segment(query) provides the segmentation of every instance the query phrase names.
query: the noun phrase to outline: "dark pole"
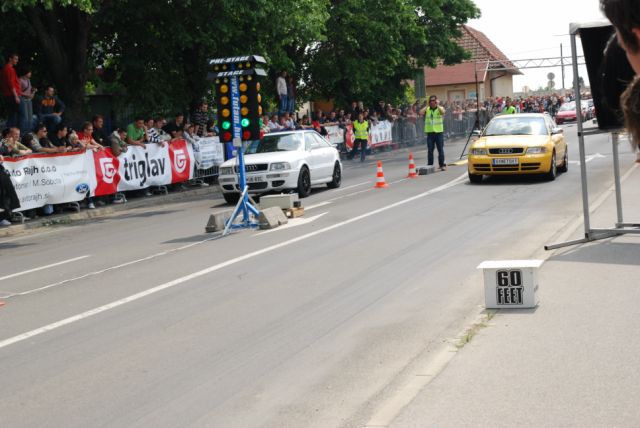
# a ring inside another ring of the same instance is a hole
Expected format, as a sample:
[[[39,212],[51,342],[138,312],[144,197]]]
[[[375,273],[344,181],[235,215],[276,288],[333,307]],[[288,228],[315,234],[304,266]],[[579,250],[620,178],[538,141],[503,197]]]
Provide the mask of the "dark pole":
[[[474,70],[476,89],[476,94],[477,106],[475,122],[473,127],[469,134],[465,145],[460,155],[459,159],[462,159],[466,150],[474,130],[479,128],[479,105],[480,107],[479,98],[479,85],[477,73],[477,66],[478,62],[476,61],[474,64]]]
[[[563,54],[563,46],[561,42],[560,46],[561,56],[561,64],[562,82],[562,88],[564,91],[565,87],[565,72]]]

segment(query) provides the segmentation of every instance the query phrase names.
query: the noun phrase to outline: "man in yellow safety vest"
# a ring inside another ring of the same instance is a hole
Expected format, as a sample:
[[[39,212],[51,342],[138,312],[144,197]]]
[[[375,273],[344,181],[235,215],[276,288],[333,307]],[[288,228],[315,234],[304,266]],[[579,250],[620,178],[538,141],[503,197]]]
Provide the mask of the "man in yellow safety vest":
[[[368,121],[364,120],[364,116],[361,111],[358,115],[358,119],[352,123],[355,140],[351,151],[348,156],[348,160],[353,160],[356,151],[360,146],[360,156],[361,162],[365,161],[366,152],[368,140],[369,130],[369,125]]]
[[[438,98],[433,94],[429,99],[429,105],[420,110],[420,115],[425,115],[425,126],[424,131],[427,136],[428,158],[428,166],[433,165],[434,161],[434,149],[437,148],[438,152],[438,160],[440,169],[444,171],[446,168],[444,150],[444,121],[445,109],[439,105]]]
[[[512,102],[510,98],[507,98],[506,100],[506,104],[502,111],[502,114],[516,114],[517,112],[516,108],[512,104]]]

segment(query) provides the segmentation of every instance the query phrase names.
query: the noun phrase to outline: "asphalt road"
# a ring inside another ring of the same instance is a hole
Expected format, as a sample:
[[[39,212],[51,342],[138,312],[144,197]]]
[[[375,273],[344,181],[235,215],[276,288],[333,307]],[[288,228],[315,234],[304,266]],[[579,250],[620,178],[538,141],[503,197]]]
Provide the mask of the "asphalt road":
[[[306,215],[289,226],[268,232],[242,231],[222,239],[203,233],[209,213],[226,208],[221,200],[192,201],[49,230],[23,237],[0,240],[0,299],[6,303],[0,310],[0,426],[13,427],[187,427],[363,427],[380,404],[394,400],[394,382],[407,367],[436,353],[443,343],[455,337],[479,314],[483,302],[481,278],[475,268],[482,260],[544,257],[543,245],[557,241],[581,213],[579,167],[575,163],[553,183],[534,178],[496,178],[474,186],[466,181],[466,166],[451,167],[446,171],[407,181],[407,151],[380,153],[364,163],[345,161],[343,185],[339,190],[316,190],[304,201]],[[611,147],[607,135],[586,139],[591,196],[595,197],[612,186]],[[383,159],[388,189],[373,189],[376,159]],[[565,128],[572,162],[578,159],[574,124]],[[634,162],[627,143],[621,143],[621,162],[625,170]],[[425,147],[415,148],[418,166],[425,164]],[[450,159],[461,147],[448,147]]]

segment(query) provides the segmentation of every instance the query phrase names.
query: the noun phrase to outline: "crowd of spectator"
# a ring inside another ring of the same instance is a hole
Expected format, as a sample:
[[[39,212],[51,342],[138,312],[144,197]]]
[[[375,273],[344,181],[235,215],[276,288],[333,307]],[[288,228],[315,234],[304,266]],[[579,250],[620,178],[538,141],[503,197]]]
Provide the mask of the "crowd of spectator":
[[[2,93],[7,120],[0,139],[0,226],[7,226],[11,224],[11,212],[19,208],[19,200],[3,165],[4,157],[15,157],[38,153],[48,154],[87,151],[99,151],[110,148],[115,157],[126,151],[130,145],[144,148],[149,144],[167,145],[174,141],[183,139],[191,143],[202,137],[216,135],[217,129],[212,121],[207,102],[201,102],[191,114],[191,122],[186,122],[184,114],[180,113],[168,122],[163,116],[146,117],[138,116],[127,127],[117,127],[111,132],[106,132],[104,116],[94,115],[92,120],[85,122],[77,129],[73,129],[64,122],[65,103],[57,96],[54,86],[47,86],[42,97],[34,98],[38,90],[31,85],[31,71],[28,67],[16,69],[19,61],[18,55],[10,54],[0,74],[0,89]],[[95,198],[89,194],[82,205],[88,209],[95,209],[97,205],[103,205],[109,203],[118,203],[123,200],[111,197]],[[40,209],[27,212],[25,218],[50,215],[56,211],[61,211],[65,206],[46,205]],[[151,191],[147,189],[142,193],[146,196],[151,196]],[[175,188],[182,189],[184,185],[180,185]]]

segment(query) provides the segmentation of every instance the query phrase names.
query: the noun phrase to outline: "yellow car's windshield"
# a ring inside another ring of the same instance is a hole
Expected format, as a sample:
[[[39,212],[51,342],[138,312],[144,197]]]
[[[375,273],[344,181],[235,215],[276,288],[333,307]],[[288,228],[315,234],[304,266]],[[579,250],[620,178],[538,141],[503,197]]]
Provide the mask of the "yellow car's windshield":
[[[511,116],[509,117],[500,117],[493,120],[489,123],[484,132],[483,136],[527,135],[547,135],[548,131],[544,118],[540,117]]]

